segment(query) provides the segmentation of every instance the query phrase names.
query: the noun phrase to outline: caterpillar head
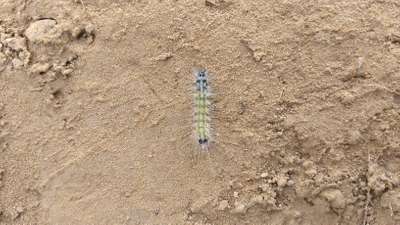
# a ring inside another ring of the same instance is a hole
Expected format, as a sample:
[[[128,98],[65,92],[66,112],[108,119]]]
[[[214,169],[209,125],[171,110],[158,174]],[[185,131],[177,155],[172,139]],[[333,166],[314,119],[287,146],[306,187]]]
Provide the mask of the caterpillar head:
[[[202,68],[195,68],[194,70],[193,68],[194,74],[196,77],[196,79],[199,79],[206,80],[208,76],[208,71],[206,69]]]

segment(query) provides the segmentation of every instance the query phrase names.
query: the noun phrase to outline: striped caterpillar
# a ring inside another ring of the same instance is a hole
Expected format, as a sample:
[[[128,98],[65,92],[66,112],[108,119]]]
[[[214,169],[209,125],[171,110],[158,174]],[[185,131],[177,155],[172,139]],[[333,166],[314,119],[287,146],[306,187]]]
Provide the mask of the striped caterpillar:
[[[196,91],[194,95],[195,109],[195,119],[194,117],[195,125],[196,139],[202,150],[208,150],[209,146],[210,138],[210,128],[209,105],[209,99],[210,93],[208,77],[208,73],[206,69],[195,69],[194,73],[196,81]]]

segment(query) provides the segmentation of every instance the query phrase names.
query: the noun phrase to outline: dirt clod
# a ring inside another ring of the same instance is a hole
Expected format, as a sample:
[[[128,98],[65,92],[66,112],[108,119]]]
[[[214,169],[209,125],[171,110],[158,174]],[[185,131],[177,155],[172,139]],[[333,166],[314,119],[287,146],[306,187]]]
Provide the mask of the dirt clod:
[[[394,216],[398,219],[400,219],[400,188],[398,188],[393,190],[392,190],[385,193],[382,196],[380,203],[382,207],[390,211],[390,215],[393,216]]]
[[[336,189],[328,189],[320,193],[320,196],[327,200],[329,203],[331,208],[332,208],[335,210],[342,210],[344,209],[346,205],[346,201],[344,196],[340,190]]]
[[[3,43],[8,47],[14,51],[19,51],[26,50],[26,42],[25,38],[21,37],[15,37],[11,38],[5,39]]]
[[[57,23],[55,20],[51,19],[44,19],[33,22],[29,26],[25,32],[25,36],[27,37],[30,42],[37,43],[44,43],[48,42],[54,38],[56,38],[56,32],[55,27]]]

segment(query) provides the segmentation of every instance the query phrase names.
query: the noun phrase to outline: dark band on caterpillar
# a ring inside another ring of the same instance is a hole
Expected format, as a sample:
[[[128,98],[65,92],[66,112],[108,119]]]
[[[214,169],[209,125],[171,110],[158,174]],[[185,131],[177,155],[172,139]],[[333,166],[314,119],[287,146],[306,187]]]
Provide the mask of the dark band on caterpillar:
[[[200,139],[198,140],[199,144],[207,144],[208,143],[208,139]]]

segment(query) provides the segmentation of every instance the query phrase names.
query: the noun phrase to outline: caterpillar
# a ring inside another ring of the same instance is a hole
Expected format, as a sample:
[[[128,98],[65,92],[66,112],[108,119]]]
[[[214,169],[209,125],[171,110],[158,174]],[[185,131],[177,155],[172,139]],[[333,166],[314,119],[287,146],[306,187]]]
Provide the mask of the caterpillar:
[[[208,71],[205,69],[196,69],[194,70],[196,89],[194,99],[195,106],[194,107],[194,111],[195,119],[194,117],[196,139],[202,150],[208,150],[210,141],[210,128],[209,105],[209,101],[210,91],[208,77]]]

